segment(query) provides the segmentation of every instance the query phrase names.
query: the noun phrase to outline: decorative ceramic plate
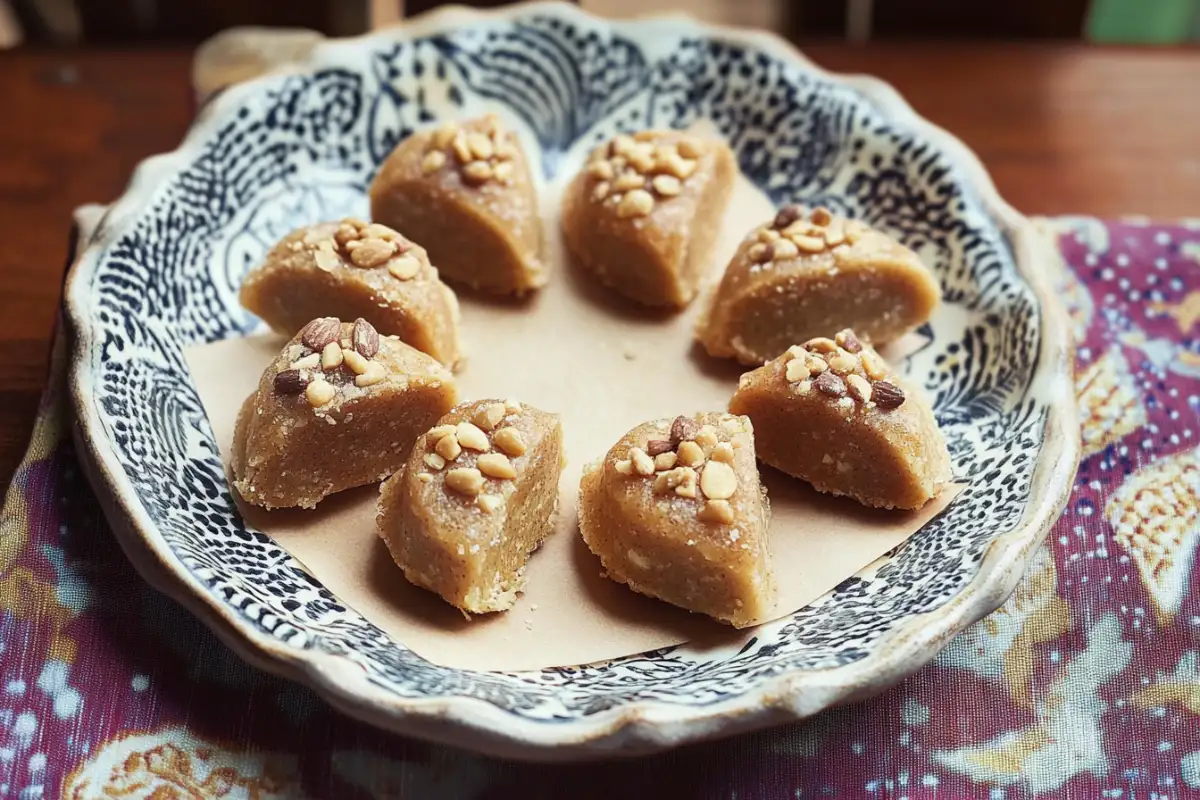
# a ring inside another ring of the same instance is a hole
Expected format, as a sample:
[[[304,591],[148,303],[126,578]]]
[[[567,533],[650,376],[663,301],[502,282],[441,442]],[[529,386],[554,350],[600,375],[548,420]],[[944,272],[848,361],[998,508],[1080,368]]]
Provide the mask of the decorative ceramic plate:
[[[679,18],[620,23],[597,20],[567,5],[535,4],[484,15],[455,8],[367,38],[322,43],[303,65],[230,89],[207,107],[178,151],[146,161],[94,233],[70,277],[66,303],[75,334],[71,375],[80,447],[119,539],[147,578],[192,609],[250,662],[313,686],[340,709],[390,729],[499,754],[548,759],[648,751],[795,719],[884,688],[927,662],[952,636],[1003,602],[1066,499],[1079,455],[1066,325],[1049,288],[1047,254],[1028,223],[1000,200],[977,159],[961,143],[917,117],[890,88],[872,79],[828,75],[772,36],[709,27]],[[787,618],[762,626],[743,649],[698,652],[682,645],[592,665],[511,673],[475,672],[433,665],[391,639],[305,573],[285,551],[239,518],[212,433],[181,354],[186,345],[245,335],[261,325],[235,299],[241,276],[283,232],[306,223],[365,211],[365,186],[392,147],[417,126],[499,106],[522,124],[546,179],[553,178],[571,147],[646,126],[682,128],[706,119],[727,137],[745,175],[776,202],[819,203],[888,231],[922,254],[941,280],[945,300],[913,365],[934,403],[964,489],[949,507],[879,565]]]

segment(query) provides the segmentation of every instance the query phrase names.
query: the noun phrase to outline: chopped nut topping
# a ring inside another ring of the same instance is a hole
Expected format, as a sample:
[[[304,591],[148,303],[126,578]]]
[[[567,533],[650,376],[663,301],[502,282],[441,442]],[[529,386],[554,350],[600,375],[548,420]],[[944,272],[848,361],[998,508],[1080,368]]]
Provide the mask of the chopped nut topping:
[[[386,371],[382,364],[373,361],[369,363],[366,371],[356,376],[355,381],[356,386],[362,388],[374,385],[384,380],[387,376]]]
[[[805,364],[802,359],[794,358],[786,363],[786,380],[791,383],[798,382],[809,378],[811,374],[810,370]]]
[[[429,473],[425,472],[417,473],[417,479],[422,483],[429,483],[433,480],[433,476]]]
[[[844,375],[856,370],[859,364],[859,359],[850,353],[842,352],[830,357],[828,363],[831,370],[840,375]]]
[[[485,134],[478,132],[473,132],[467,135],[466,142],[475,159],[486,161],[490,159],[494,153],[494,148],[491,139]]]
[[[780,229],[786,228],[801,217],[802,212],[799,206],[793,205],[789,205],[779,210],[776,215],[773,221],[773,227]]]
[[[683,441],[693,439],[698,431],[700,427],[692,418],[680,415],[673,420],[669,434],[671,442],[677,445]]]
[[[654,189],[660,196],[667,197],[672,197],[680,194],[682,188],[682,184],[678,178],[670,175],[658,175],[653,180],[652,184]]]
[[[872,394],[872,386],[866,379],[857,374],[851,374],[846,377],[846,381],[850,395],[856,400],[864,404],[870,401]]]
[[[334,397],[336,393],[335,387],[323,379],[319,377],[308,384],[305,390],[306,398],[311,406],[316,407],[322,406],[330,402]]]
[[[811,391],[813,380],[802,380],[794,385],[793,390],[796,394],[805,395]]]
[[[674,450],[675,446],[668,440],[651,440],[647,442],[646,451],[650,456],[655,457],[661,454]]]
[[[342,350],[338,342],[329,342],[322,351],[321,356],[321,366],[324,371],[328,371],[340,367],[343,362],[343,357]]]
[[[662,471],[671,469],[675,467],[679,458],[676,453],[672,451],[668,451],[660,453],[654,457],[654,462],[656,471]]]
[[[774,243],[765,244],[760,242],[751,246],[748,252],[748,257],[755,263],[764,263],[772,261],[774,257]]]
[[[451,121],[445,123],[436,130],[433,135],[432,141],[435,147],[440,148],[446,148],[455,138],[459,129],[457,124]]]
[[[634,447],[629,452],[634,471],[638,474],[644,476],[648,476],[654,474],[655,470],[654,462],[646,452],[640,448]]]
[[[477,411],[474,418],[475,424],[480,428],[486,431],[493,431],[507,414],[507,409],[503,403],[498,402],[491,403]]]
[[[589,176],[599,181],[611,181],[614,176],[614,171],[610,162],[601,160],[590,163],[587,169]]]
[[[823,227],[829,225],[832,220],[832,216],[829,210],[823,207],[817,207],[812,212],[810,218],[813,224]]]
[[[598,202],[602,201],[609,196],[611,187],[610,183],[606,181],[601,182],[596,184],[592,192],[592,200]]]
[[[696,497],[697,479],[697,474],[694,469],[684,466],[660,473],[656,478],[653,489],[656,494],[663,494],[673,490],[679,496],[691,498]]]
[[[456,426],[449,424],[434,427],[428,431],[426,435],[428,440],[434,442],[456,432]]]
[[[446,486],[457,493],[473,497],[478,495],[484,486],[484,480],[480,470],[473,468],[455,468],[446,473],[445,480]]]
[[[697,167],[697,161],[684,158],[678,155],[668,157],[663,163],[662,167],[667,173],[681,180],[685,180],[693,174]]]
[[[628,476],[633,474],[633,470],[632,461],[628,459],[621,460],[618,460],[614,465],[614,469],[620,474]]]
[[[846,241],[845,231],[839,226],[835,226],[827,229],[824,234],[826,245],[832,248],[842,244]]]
[[[483,474],[493,478],[502,479],[514,479],[518,474],[507,456],[501,453],[490,452],[479,456],[476,463],[478,468]]]
[[[451,141],[451,147],[457,160],[461,164],[466,164],[472,161],[474,157],[468,144],[465,132],[458,130]]]
[[[358,318],[354,323],[351,336],[354,350],[367,359],[373,358],[378,352],[380,345],[380,337],[374,326],[363,318]]]
[[[654,200],[652,195],[643,189],[634,189],[623,196],[618,206],[618,216],[624,219],[648,216],[654,209]]]
[[[734,519],[733,510],[727,500],[718,500],[708,500],[698,513],[697,517],[702,521],[707,522],[711,522],[728,525],[732,523]]]
[[[685,137],[679,140],[676,144],[677,149],[680,155],[689,159],[699,159],[703,154],[703,147],[700,142],[694,139]]]
[[[700,445],[693,441],[684,441],[679,446],[677,452],[679,463],[685,466],[694,467],[703,463],[705,459],[704,452]]]
[[[313,320],[305,326],[301,335],[301,342],[315,352],[320,352],[329,342],[339,340],[341,333],[341,321],[335,317],[325,317]]]
[[[434,448],[436,453],[447,461],[454,461],[461,454],[462,449],[456,435],[452,433],[438,439]]]
[[[447,160],[445,154],[441,149],[428,151],[421,162],[422,173],[427,175],[437,171],[445,166]]]
[[[734,450],[731,444],[727,442],[720,442],[715,446],[711,455],[711,460],[727,463],[732,463],[735,455]]]
[[[487,435],[477,426],[469,422],[459,422],[456,427],[457,440],[462,447],[481,452],[486,452],[490,450],[490,444]]]
[[[824,337],[818,337],[812,339],[805,343],[804,348],[812,352],[819,352],[832,353],[837,351],[838,345],[831,339]]]
[[[341,266],[342,262],[338,255],[331,250],[319,249],[313,252],[315,265],[323,271],[330,272]]]
[[[344,363],[349,366],[356,375],[361,375],[366,373],[370,366],[371,362],[355,350],[343,348],[343,355]]]
[[[479,508],[486,513],[491,513],[503,506],[505,502],[503,496],[488,494],[483,494],[478,496],[476,502]]]
[[[512,457],[520,456],[526,452],[526,445],[519,430],[513,427],[507,427],[501,429],[495,433],[494,438],[495,445],[502,451]]]
[[[772,244],[772,256],[774,261],[786,260],[796,258],[799,254],[799,250],[796,244],[790,239],[780,239]]]
[[[289,369],[277,373],[274,379],[274,389],[277,393],[285,395],[295,395],[304,391],[308,383],[307,379],[296,369]]]
[[[864,350],[861,355],[862,366],[866,374],[870,379],[878,381],[886,377],[887,373],[887,367],[885,363],[876,353],[871,350]]]
[[[387,262],[387,266],[389,273],[399,280],[406,281],[416,277],[420,270],[421,266],[419,259],[414,256],[405,254],[391,259]]]
[[[510,413],[519,413],[522,409],[522,404],[515,399],[509,398],[504,401],[506,409]]]
[[[893,409],[902,405],[905,401],[905,395],[902,389],[894,384],[886,381],[878,381],[873,386],[873,399],[877,406],[884,409]]]
[[[835,337],[836,344],[851,353],[856,354],[861,352],[862,346],[860,341],[851,329],[846,329],[837,333]]]
[[[821,374],[814,382],[817,389],[827,395],[840,398],[846,394],[847,389],[844,381],[830,370]]]
[[[495,179],[502,184],[507,185],[511,183],[515,173],[515,168],[512,162],[505,161],[494,164],[492,168]]]
[[[701,427],[694,438],[694,440],[702,449],[706,456],[709,454],[719,441],[717,431],[713,426],[707,424]]]
[[[488,162],[482,161],[472,161],[462,168],[462,173],[467,182],[476,185],[483,184],[493,177],[493,171],[491,166]]]
[[[638,173],[625,173],[615,179],[612,183],[612,188],[619,192],[624,192],[636,189],[644,188],[646,180],[644,176]]]
[[[626,155],[635,147],[635,142],[633,138],[624,134],[620,134],[613,139],[610,145],[610,153],[613,155]]]
[[[812,236],[801,235],[791,237],[790,241],[792,241],[800,251],[808,253],[818,253],[823,251],[826,246],[824,239]]]
[[[423,460],[425,464],[435,470],[440,470],[444,468],[446,463],[445,459],[440,455],[435,452],[424,454]]]
[[[385,264],[395,252],[396,246],[392,242],[379,238],[358,239],[357,246],[350,250],[350,260],[356,266],[363,268],[374,268]]]
[[[757,240],[764,244],[769,244],[781,238],[778,232],[770,228],[761,228],[756,235]]]
[[[311,353],[293,362],[290,366],[292,369],[303,370],[316,368],[320,363],[321,358],[320,353]]]
[[[707,498],[719,500],[727,499],[733,496],[737,489],[737,477],[732,467],[727,463],[719,461],[709,461],[705,466],[700,476],[700,489]]]
[[[828,365],[826,361],[816,354],[806,352],[804,357],[805,363],[812,375],[818,375],[826,371]]]

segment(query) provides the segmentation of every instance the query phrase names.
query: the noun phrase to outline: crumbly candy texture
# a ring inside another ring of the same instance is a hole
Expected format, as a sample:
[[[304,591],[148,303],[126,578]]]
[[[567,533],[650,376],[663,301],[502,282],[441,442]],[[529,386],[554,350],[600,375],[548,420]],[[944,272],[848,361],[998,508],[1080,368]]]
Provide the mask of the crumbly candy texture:
[[[524,569],[531,555],[554,530],[553,517],[557,506],[559,478],[564,465],[562,428],[558,416],[523,404],[492,399],[460,404],[420,438],[402,470],[382,484],[377,519],[378,531],[409,581],[435,593],[466,613],[485,613],[510,609],[524,585]]]
[[[576,260],[603,283],[629,299],[648,306],[684,307],[696,297],[737,173],[732,151],[723,142],[667,130],[653,130],[618,137],[594,150],[585,166],[567,189],[563,199],[562,224],[566,243]]]
[[[945,441],[925,397],[896,375],[871,347],[850,331],[842,331],[835,339],[819,338],[791,349],[778,358],[742,376],[730,404],[730,412],[749,416],[758,435],[758,458],[777,469],[811,483],[818,491],[850,497],[869,507],[917,509],[933,498],[950,479],[950,460]]]
[[[698,325],[696,336],[712,356],[736,358],[744,364],[759,365],[778,356],[791,345],[847,326],[880,345],[896,339],[928,320],[940,300],[940,284],[912,250],[863,223],[836,217],[822,207],[809,212],[795,205],[782,208],[774,219],[750,232],[737,250]]]
[[[374,220],[392,227],[422,244],[447,280],[495,294],[522,294],[546,284],[546,267],[541,255],[542,231],[535,190],[527,159],[514,132],[506,130],[494,115],[445,125],[416,133],[402,141],[385,160],[370,188],[371,213]]]
[[[600,558],[609,578],[628,585],[633,590],[741,628],[766,621],[775,599],[775,585],[770,566],[767,533],[769,507],[757,471],[753,431],[748,419],[718,412],[643,423],[617,442],[601,462],[586,470],[581,482],[579,516],[581,533],[589,548]]]
[[[247,502],[266,508],[296,507],[311,508],[329,494],[382,480],[403,465],[416,438],[457,402],[457,391],[452,374],[431,357],[391,337],[371,336],[369,322],[342,323],[335,318],[325,318],[306,325],[264,372],[256,391],[244,402],[236,422],[231,463],[235,487]]]
[[[459,312],[456,296],[440,279],[425,250],[390,228],[351,218],[335,222],[321,223],[293,231],[269,251],[262,263],[251,270],[242,281],[240,303],[281,333],[292,335],[313,319],[327,315],[347,319],[366,318],[382,335],[393,335],[451,367],[459,360],[458,322]]]

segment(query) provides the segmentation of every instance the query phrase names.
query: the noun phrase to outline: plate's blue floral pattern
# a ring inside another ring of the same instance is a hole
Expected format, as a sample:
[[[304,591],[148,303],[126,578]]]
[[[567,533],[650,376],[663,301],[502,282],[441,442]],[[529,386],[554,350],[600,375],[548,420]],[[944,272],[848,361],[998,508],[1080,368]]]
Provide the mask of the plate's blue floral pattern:
[[[562,726],[639,700],[699,708],[747,693],[771,675],[846,665],[867,657],[900,622],[945,604],[975,577],[988,544],[1020,524],[1048,418],[1044,399],[1034,392],[1042,327],[1039,302],[1017,273],[1008,239],[969,188],[953,158],[857,91],[788,59],[678,22],[641,29],[594,21],[579,13],[532,11],[516,18],[479,21],[450,33],[403,41],[385,37],[322,46],[311,72],[277,77],[232,91],[212,107],[206,135],[154,190],[84,261],[86,307],[76,320],[90,346],[85,365],[99,430],[165,544],[214,598],[287,647],[346,655],[361,665],[375,684],[400,697],[474,697],[525,720]],[[602,664],[517,674],[481,673],[432,666],[342,605],[265,535],[247,527],[235,511],[214,440],[181,354],[189,344],[242,335],[257,324],[235,301],[241,275],[281,233],[317,218],[365,211],[364,189],[389,149],[417,127],[457,113],[474,113],[486,104],[504,106],[541,146],[541,171],[554,177],[565,153],[625,130],[711,120],[729,140],[744,172],[775,200],[820,203],[900,235],[937,269],[948,310],[922,332],[928,344],[914,356],[947,434],[963,494],[877,571],[847,581],[816,604],[762,630],[741,652],[695,654],[683,646]]]

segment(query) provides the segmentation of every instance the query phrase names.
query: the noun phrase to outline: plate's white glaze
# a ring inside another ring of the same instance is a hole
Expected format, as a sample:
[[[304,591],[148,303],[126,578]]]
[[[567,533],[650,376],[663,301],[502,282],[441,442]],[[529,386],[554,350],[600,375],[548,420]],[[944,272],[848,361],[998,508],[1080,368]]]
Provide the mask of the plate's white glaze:
[[[146,161],[94,234],[68,280],[67,309],[75,334],[71,376],[81,453],[125,550],[151,581],[186,604],[252,663],[311,684],[346,711],[395,730],[506,755],[559,759],[648,750],[792,719],[884,687],[924,664],[953,635],[997,606],[1012,589],[1065,499],[1078,458],[1067,328],[1046,281],[1041,242],[1028,223],[1000,200],[975,157],[950,136],[919,119],[889,87],[871,79],[828,76],[772,36],[706,27],[680,18],[610,24],[561,4],[533,4],[486,15],[452,8],[391,32],[320,45],[306,64],[229,90],[206,109],[178,151]],[[936,268],[946,300],[911,365],[933,399],[966,491],[885,562],[792,616],[759,629],[756,639],[738,652],[670,648],[603,664],[526,673],[479,673],[432,666],[372,626],[305,574],[283,549],[239,519],[224,479],[217,450],[180,352],[188,344],[241,335],[258,325],[235,301],[240,277],[277,237],[301,223],[365,211],[364,186],[393,145],[415,127],[444,116],[474,113],[487,105],[502,107],[540,157],[544,177],[553,179],[564,153],[622,130],[710,121],[728,138],[746,175],[775,200],[823,204],[897,234]]]

